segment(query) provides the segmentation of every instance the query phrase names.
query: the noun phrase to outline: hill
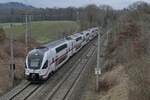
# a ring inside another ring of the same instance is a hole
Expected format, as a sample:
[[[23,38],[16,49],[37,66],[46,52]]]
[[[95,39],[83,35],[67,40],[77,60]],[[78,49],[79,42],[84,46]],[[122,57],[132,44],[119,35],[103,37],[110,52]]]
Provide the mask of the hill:
[[[22,4],[24,3],[14,2],[11,2],[7,3],[1,3],[0,6],[0,10],[3,9],[1,10],[8,9],[26,9],[29,8],[27,9],[31,8],[35,8],[33,6]]]
[[[36,21],[47,20],[76,20],[77,16],[76,12],[77,12],[78,9],[76,8],[71,7],[65,8],[37,8],[30,5],[27,5],[22,3],[14,2],[10,2],[8,3],[0,3],[0,23],[13,22],[24,22],[25,20],[25,15],[28,14],[32,15],[32,20]]]

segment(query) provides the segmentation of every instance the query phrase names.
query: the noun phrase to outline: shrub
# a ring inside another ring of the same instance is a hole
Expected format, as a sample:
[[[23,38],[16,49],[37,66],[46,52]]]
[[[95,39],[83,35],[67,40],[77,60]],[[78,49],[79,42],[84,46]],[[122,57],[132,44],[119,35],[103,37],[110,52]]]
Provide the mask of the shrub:
[[[0,41],[2,41],[6,39],[6,37],[5,32],[3,28],[0,28]]]

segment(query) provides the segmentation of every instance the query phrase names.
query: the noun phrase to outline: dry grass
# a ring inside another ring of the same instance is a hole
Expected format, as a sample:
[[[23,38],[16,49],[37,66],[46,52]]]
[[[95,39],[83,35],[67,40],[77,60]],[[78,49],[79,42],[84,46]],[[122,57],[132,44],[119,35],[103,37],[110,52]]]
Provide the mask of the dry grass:
[[[124,70],[124,66],[119,65],[119,66],[114,67],[111,71],[107,72],[103,75],[101,81],[102,79],[105,83],[104,87],[105,86],[107,86],[106,89],[107,87],[107,91],[102,91],[104,92],[103,95],[102,95],[100,100],[128,100],[128,77],[125,72]]]
[[[7,39],[6,39],[0,42],[0,95],[1,95],[11,88],[10,86],[10,84],[11,86],[10,81],[11,83],[9,75],[10,67],[10,41]],[[16,70],[15,69],[16,75],[16,83],[20,82],[18,81],[22,79],[23,79],[24,71],[23,73],[24,69],[25,53],[25,47],[24,43],[23,43],[19,41],[14,41],[14,54],[15,58]],[[33,43],[32,46],[35,46]]]
[[[149,57],[145,57],[144,55],[144,57],[137,59],[134,60],[127,64],[126,71],[127,75],[128,74],[130,82],[129,80],[129,99],[132,100],[150,100],[150,72],[149,74],[150,70],[150,59]]]
[[[100,92],[95,92],[95,76],[93,71],[88,78],[89,78],[89,81],[85,85],[84,89],[86,90],[82,91],[82,96],[80,100],[129,100],[128,97],[129,92],[128,89],[128,80],[129,82],[128,76],[125,72],[125,66],[117,65],[119,66],[115,66],[110,70],[104,73],[103,74],[100,79],[101,80],[100,83]]]
[[[0,95],[1,95],[10,88],[10,84],[8,83],[10,83],[9,72],[8,67],[10,66],[6,65],[1,65],[0,68],[1,69],[0,72]],[[7,74],[7,75],[6,76],[6,74]]]
[[[5,39],[6,37],[5,32],[2,27],[1,29],[0,27],[0,41],[6,40]]]

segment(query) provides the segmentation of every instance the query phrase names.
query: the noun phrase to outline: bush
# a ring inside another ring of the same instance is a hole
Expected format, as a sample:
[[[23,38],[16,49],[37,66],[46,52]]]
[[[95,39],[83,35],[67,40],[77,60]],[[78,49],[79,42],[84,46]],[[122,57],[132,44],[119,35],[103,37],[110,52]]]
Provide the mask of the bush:
[[[150,75],[149,73],[150,69],[149,65],[150,67],[150,61],[149,57],[145,57],[147,56],[143,57],[140,59],[136,59],[129,63],[128,63],[126,68],[125,69],[125,70],[129,77],[130,82],[129,83],[129,87],[132,87],[130,88],[129,89],[129,99],[132,100],[150,100],[150,89],[149,85],[150,79],[149,77]]]
[[[109,59],[116,60],[116,62],[115,63],[124,65],[126,66],[125,69],[126,74],[129,76],[129,84],[128,82],[129,90],[129,100],[150,100],[150,85],[149,87],[150,81],[150,73],[149,75],[150,67],[150,54],[149,50],[150,48],[150,41],[149,36],[150,38],[149,29],[150,25],[147,20],[146,22],[144,19],[150,15],[141,13],[136,17],[141,17],[140,20],[133,17],[133,12],[132,14],[130,11],[123,13],[119,16],[117,21],[112,30],[113,35],[110,37],[115,37],[113,42],[110,38],[109,40],[110,44],[108,44],[107,49],[108,54],[108,58],[105,59],[109,61]],[[107,68],[111,68],[110,66]],[[104,84],[108,85],[105,83],[104,83]]]
[[[5,32],[3,28],[0,28],[0,41],[2,41],[6,39],[6,37]]]

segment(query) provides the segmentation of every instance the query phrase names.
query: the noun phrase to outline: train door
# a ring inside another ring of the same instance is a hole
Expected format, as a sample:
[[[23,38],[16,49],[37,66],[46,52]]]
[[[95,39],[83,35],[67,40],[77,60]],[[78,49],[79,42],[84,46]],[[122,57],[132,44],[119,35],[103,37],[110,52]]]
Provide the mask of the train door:
[[[58,69],[68,58],[68,53],[67,49],[68,49],[67,43],[61,45],[57,47],[56,46],[55,52],[56,50],[55,63],[56,69]]]
[[[90,29],[89,34],[89,40],[92,40],[92,31]]]
[[[72,40],[68,41],[67,45],[68,45],[67,51],[65,52],[68,52],[68,57],[71,57],[72,55],[72,41],[70,41]]]
[[[88,44],[89,40],[89,33],[86,33],[86,41]]]
[[[49,66],[51,71],[55,71],[56,70],[55,67],[55,58],[56,52],[52,49],[49,54],[50,54],[49,57]]]
[[[86,39],[85,35],[82,35],[82,45],[83,47],[86,43]]]
[[[72,50],[73,54],[76,53],[76,42],[73,38],[72,45]]]
[[[78,49],[79,51],[82,46],[82,37],[81,36],[76,38],[76,42],[75,49],[76,47],[76,51],[77,53]]]
[[[75,53],[74,46],[74,40],[71,40],[70,44],[71,42],[70,47],[71,56]]]

